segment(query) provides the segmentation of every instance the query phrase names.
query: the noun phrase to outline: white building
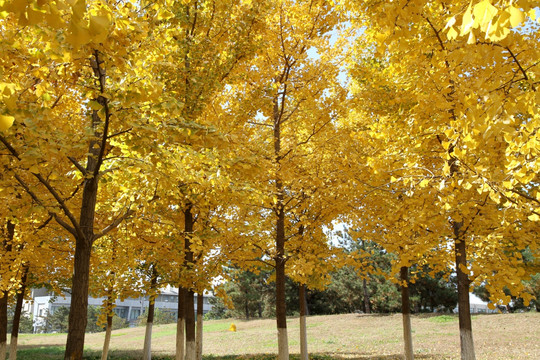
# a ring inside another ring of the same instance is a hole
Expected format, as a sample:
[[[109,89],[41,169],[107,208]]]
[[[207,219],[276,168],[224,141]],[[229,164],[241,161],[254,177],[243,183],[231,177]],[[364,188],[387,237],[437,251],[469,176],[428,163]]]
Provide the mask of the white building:
[[[499,311],[497,310],[489,309],[488,304],[488,303],[484,301],[474,294],[473,293],[469,293],[470,312],[471,314],[486,313],[496,313]],[[454,308],[454,313],[458,313],[458,307]]]
[[[48,314],[53,314],[55,310],[62,307],[70,308],[71,298],[69,294],[62,296],[56,295],[44,288],[32,289],[32,301],[25,301],[23,310],[32,315],[34,323],[34,332],[38,332],[45,324],[45,319]],[[142,314],[149,305],[149,297],[141,297],[139,298],[129,298],[122,301],[118,300],[115,303],[114,312],[120,317],[127,320],[131,325],[135,325],[138,317]],[[178,296],[178,289],[168,286],[162,290],[155,301],[155,309],[171,312],[177,318]],[[101,307],[105,299],[104,297],[99,298],[89,297],[88,302],[89,306]],[[203,309],[204,314],[211,310],[212,306],[209,302],[206,295],[203,301],[204,302]],[[196,309],[196,299],[197,295],[195,295],[195,311]]]

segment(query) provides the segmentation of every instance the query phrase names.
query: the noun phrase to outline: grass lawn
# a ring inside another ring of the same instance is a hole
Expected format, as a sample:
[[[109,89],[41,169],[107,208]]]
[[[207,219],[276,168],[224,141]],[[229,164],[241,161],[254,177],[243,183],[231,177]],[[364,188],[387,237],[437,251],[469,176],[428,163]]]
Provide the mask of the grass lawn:
[[[308,347],[313,359],[327,360],[332,359],[386,360],[401,359],[402,345],[401,315],[364,315],[348,314],[342,315],[308,317]],[[518,314],[473,315],[473,333],[478,360],[519,359],[540,359],[540,313],[522,313]],[[205,322],[204,339],[204,353],[207,360],[256,359],[261,360],[274,359],[277,348],[277,338],[274,320],[233,320],[229,319]],[[459,359],[459,337],[457,316],[442,315],[436,316],[412,316],[414,351],[417,359]],[[46,334],[42,335],[21,335],[18,359],[28,360],[62,359],[67,334]],[[141,359],[144,334],[144,327],[114,330],[111,340],[110,359],[119,360]],[[176,324],[154,326],[152,348],[155,359],[174,359]],[[105,333],[87,334],[85,345],[85,359],[99,360]],[[299,319],[293,318],[288,321],[290,353],[299,354]],[[227,331],[232,321],[237,325],[237,333]]]

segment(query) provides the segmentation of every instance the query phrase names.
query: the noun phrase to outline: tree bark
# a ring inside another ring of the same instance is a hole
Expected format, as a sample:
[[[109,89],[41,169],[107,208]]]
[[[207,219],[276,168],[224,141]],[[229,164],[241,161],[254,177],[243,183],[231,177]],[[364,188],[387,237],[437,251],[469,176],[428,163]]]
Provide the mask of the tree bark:
[[[91,243],[85,239],[76,239],[76,245],[74,263],[74,274],[72,282],[72,287],[71,302],[68,323],[68,333],[66,347],[65,360],[78,360],[82,359],[84,347],[85,330],[87,325],[88,293],[91,249]]]
[[[307,334],[306,319],[306,315],[307,311],[306,310],[307,306],[306,301],[306,290],[304,284],[300,284],[299,289],[300,314],[300,360],[308,360],[309,356],[308,353]]]
[[[143,360],[151,360],[151,343],[153,322],[155,309],[155,302],[157,290],[158,276],[157,270],[154,264],[152,264],[151,267],[152,268],[151,272],[150,293],[148,310],[144,342],[143,351]]]
[[[285,231],[285,217],[282,206],[278,212],[276,239],[276,270],[276,318],[278,333],[278,360],[289,360],[288,339],[286,317],[286,308],[285,285],[286,278],[285,273],[285,265],[286,261],[284,252],[285,236],[284,229]]]
[[[454,223],[454,232],[456,236],[455,245],[455,254],[456,268],[458,287],[458,303],[461,357],[462,360],[475,360],[475,354],[472,330],[472,324],[470,312],[469,291],[470,281],[467,274],[462,270],[467,268],[466,246],[466,242],[464,238],[460,238],[459,231],[461,226],[460,223]]]
[[[8,303],[8,296],[9,292],[6,290],[0,293],[0,356],[0,360],[4,360],[6,358],[7,346],[7,331],[8,321],[7,317]],[[8,220],[6,226],[7,233],[2,241],[3,250],[7,253],[11,252],[12,248],[12,242],[14,237],[15,231],[15,225],[12,221]],[[4,231],[2,231],[2,232],[4,236]]]
[[[9,360],[15,360],[17,356],[17,351],[18,337],[20,324],[20,320],[22,312],[22,308],[27,285],[28,266],[24,264],[22,271],[21,283],[21,287],[18,292],[17,295],[16,303],[13,320],[10,344]]]
[[[184,360],[185,344],[185,304],[186,290],[180,286],[178,290],[178,307],[176,341],[176,360]]]
[[[400,278],[402,283],[401,288],[402,310],[403,325],[404,347],[404,354],[406,360],[413,360],[414,358],[412,337],[412,333],[410,315],[410,306],[408,272],[408,267],[401,267],[400,272]]]
[[[112,330],[113,315],[110,313],[108,313],[107,318],[106,330],[105,337],[102,354],[101,360],[107,360]],[[107,311],[109,311],[108,307],[107,306]]]
[[[197,351],[196,356],[197,360],[202,360],[203,342],[203,318],[204,314],[203,310],[204,302],[204,296],[202,292],[197,295],[197,320],[196,318],[197,324],[196,343]]]
[[[186,341],[185,350],[185,360],[196,360],[195,317],[194,292],[190,289],[186,289],[185,312],[185,337]],[[185,265],[189,268],[193,263],[194,255],[191,249],[191,239],[193,234],[194,220],[192,210],[192,204],[188,204],[184,212],[185,216]]]
[[[0,302],[0,360],[4,360],[6,358],[7,346],[7,330],[8,322],[7,318],[8,302],[8,292],[4,291],[1,295]]]
[[[363,289],[364,297],[363,295],[364,305],[364,309],[366,314],[370,314],[371,313],[370,304],[370,300],[369,293],[367,285],[367,281],[365,277],[363,280]]]
[[[194,296],[194,292],[188,289],[186,299],[186,312],[185,316],[186,334],[185,332],[186,339],[186,343],[185,360],[196,360],[196,342],[195,319]]]

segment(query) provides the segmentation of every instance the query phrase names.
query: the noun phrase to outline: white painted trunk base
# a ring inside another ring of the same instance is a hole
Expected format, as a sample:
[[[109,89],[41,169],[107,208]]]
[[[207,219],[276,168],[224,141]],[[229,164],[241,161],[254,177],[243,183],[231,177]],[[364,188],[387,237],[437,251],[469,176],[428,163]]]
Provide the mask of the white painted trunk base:
[[[196,360],[196,342],[194,341],[186,341],[185,360]]]
[[[476,360],[472,332],[466,329],[460,329],[461,352],[461,359],[464,360]]]
[[[301,351],[300,358],[302,360],[308,360],[309,356],[308,355],[307,336],[306,317],[307,316],[300,316],[300,353]]]
[[[11,336],[10,341],[10,345],[9,360],[16,360],[17,356],[17,352],[18,338],[17,336]]]
[[[410,314],[403,314],[402,318],[403,322],[404,349],[405,354],[405,359],[408,360],[413,360],[414,358],[413,348],[412,335],[412,330],[411,325]]]
[[[110,344],[111,335],[112,329],[111,327],[107,326],[106,331],[103,348],[102,353],[101,360],[107,360],[108,356],[108,352]]]
[[[2,342],[1,344],[0,342],[0,360],[4,360],[6,358],[7,350],[7,344],[6,342]]]
[[[151,360],[151,345],[152,331],[153,323],[151,322],[147,322],[145,331],[145,335],[143,351],[143,360]]]
[[[183,318],[177,320],[176,344],[176,360],[184,360],[185,338],[185,322]]]
[[[287,328],[278,328],[278,360],[289,360],[288,338],[287,332]]]

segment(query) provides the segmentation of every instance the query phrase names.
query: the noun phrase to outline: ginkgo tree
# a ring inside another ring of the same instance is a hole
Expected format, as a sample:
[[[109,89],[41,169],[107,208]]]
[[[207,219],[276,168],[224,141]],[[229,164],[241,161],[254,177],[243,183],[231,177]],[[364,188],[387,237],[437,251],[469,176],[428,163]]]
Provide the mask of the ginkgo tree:
[[[421,176],[420,185],[438,188],[436,203],[448,227],[439,237],[442,244],[452,239],[455,250],[455,259],[459,293],[462,359],[474,359],[474,352],[468,307],[468,294],[471,280],[482,279],[500,288],[506,285],[498,275],[508,275],[505,265],[523,263],[518,251],[534,244],[530,229],[535,227],[530,208],[514,207],[512,201],[503,201],[509,192],[496,191],[508,175],[504,162],[509,143],[520,138],[514,129],[521,129],[526,118],[534,118],[534,107],[530,107],[530,97],[535,91],[533,74],[539,70],[536,63],[528,61],[527,53],[535,58],[538,32],[521,29],[506,31],[506,37],[502,36],[503,29],[521,24],[532,3],[528,2],[494,12],[490,1],[482,1],[475,5],[468,2],[437,3],[399,2],[389,4],[370,2],[352,4],[366,29],[365,35],[369,49],[385,63],[385,74],[401,84],[402,95],[392,100],[394,105],[400,105],[393,119],[380,117],[370,128],[376,137],[403,143],[395,148],[402,159],[397,180]],[[528,276],[519,265],[520,271],[513,271],[511,291],[527,296],[519,280]],[[419,159],[423,148],[430,153],[432,167],[426,168]],[[465,24],[448,21],[448,17],[463,15]],[[456,35],[453,26],[460,26],[462,36]],[[492,262],[495,252],[500,260],[497,264]],[[484,33],[483,40],[474,34]]]
[[[139,155],[134,150],[136,145],[150,152],[151,145],[159,142],[156,136],[147,139],[148,133],[159,134],[158,128],[167,126],[159,114],[151,117],[159,107],[148,108],[149,100],[170,103],[162,97],[162,86],[157,86],[151,70],[162,52],[155,37],[164,35],[152,31],[157,19],[163,17],[161,4],[152,2],[148,8],[143,1],[136,6],[130,3],[117,4],[80,0],[73,2],[30,2],[16,0],[2,3],[2,25],[7,41],[3,42],[3,52],[11,54],[8,62],[3,62],[2,72],[10,75],[10,82],[3,89],[4,117],[14,117],[14,124],[0,135],[0,141],[14,159],[8,170],[37,204],[45,209],[74,239],[75,246],[73,283],[66,355],[66,359],[78,359],[82,357],[86,319],[90,257],[94,241],[112,231],[134,211],[129,201],[116,201],[121,194],[103,191],[108,188],[102,181],[103,171],[111,171]],[[95,212],[106,203],[110,204],[101,211]]]
[[[340,111],[339,106],[345,94],[338,81],[341,46],[330,42],[331,30],[337,30],[341,20],[338,12],[327,1],[277,1],[272,4],[271,13],[265,20],[261,49],[250,63],[248,71],[248,82],[234,84],[235,98],[241,101],[240,110],[250,115],[244,126],[243,146],[241,150],[253,165],[249,180],[254,195],[250,198],[252,208],[246,211],[244,221],[252,227],[243,234],[249,239],[245,250],[258,249],[260,256],[275,269],[276,299],[276,315],[278,334],[278,350],[280,360],[289,358],[286,320],[285,289],[286,264],[292,253],[292,239],[299,236],[302,226],[307,226],[310,218],[302,215],[302,210],[310,206],[310,200],[325,196],[317,192],[318,182],[323,183],[326,174],[317,172],[310,162],[311,154],[319,152],[317,138],[327,138]]]

